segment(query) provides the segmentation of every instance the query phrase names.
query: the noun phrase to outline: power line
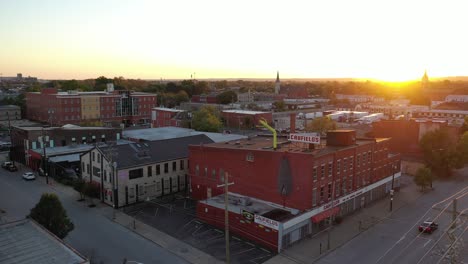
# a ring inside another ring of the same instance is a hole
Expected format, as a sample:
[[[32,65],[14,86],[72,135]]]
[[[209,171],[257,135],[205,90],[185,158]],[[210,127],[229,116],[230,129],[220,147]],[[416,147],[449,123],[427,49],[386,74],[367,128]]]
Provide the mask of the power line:
[[[460,238],[462,238],[464,233],[465,233],[466,230],[468,230],[468,225],[464,230],[456,240],[455,240],[441,257],[437,263],[437,264],[441,262],[454,245],[456,245],[456,244]]]
[[[423,232],[420,232],[417,236],[413,238],[413,240],[405,246],[395,258],[395,259],[399,257],[413,242],[423,234]],[[437,220],[445,211],[446,210],[447,210],[451,203],[448,203],[444,208],[433,220]],[[465,192],[465,193],[453,199],[455,200],[461,198],[466,195],[468,194],[468,192]]]
[[[450,199],[451,199],[459,194],[468,190],[468,186],[466,186],[466,187],[454,194],[441,201],[436,203],[428,209],[424,215],[419,219],[416,222],[413,226],[411,226],[409,230],[397,241],[375,262],[375,264],[379,263],[389,252],[407,236],[409,232],[413,231],[414,229],[426,216],[434,207],[445,202]]]
[[[444,233],[447,233],[449,229],[450,229],[452,225],[454,225],[459,218],[464,212],[468,210],[468,209],[465,209],[460,212],[460,213],[449,225],[444,231]],[[442,234],[439,238],[429,250],[421,257],[417,263],[418,264],[422,261],[427,254],[432,251],[432,250],[442,238],[443,236]]]

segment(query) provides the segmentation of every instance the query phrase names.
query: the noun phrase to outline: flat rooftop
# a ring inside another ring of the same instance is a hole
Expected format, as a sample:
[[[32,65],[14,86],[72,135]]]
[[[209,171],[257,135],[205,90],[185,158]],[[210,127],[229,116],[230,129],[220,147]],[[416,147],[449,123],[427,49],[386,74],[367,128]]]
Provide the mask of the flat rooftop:
[[[279,136],[277,139],[277,149],[273,151],[273,136],[258,136],[249,138],[220,143],[215,143],[206,145],[203,147],[210,148],[233,149],[260,150],[265,151],[285,152],[311,154],[319,156],[322,155],[349,148],[383,141],[388,140],[388,138],[368,138],[356,139],[356,144],[348,146],[326,146],[326,138],[321,138],[321,145],[316,145],[316,149],[309,150],[309,144],[298,142],[290,142],[285,136]]]
[[[192,129],[183,128],[177,127],[161,127],[159,128],[152,128],[129,130],[123,130],[123,138],[133,139],[137,139],[149,141],[161,140],[174,138],[191,136],[196,135],[203,134],[210,138],[213,142],[223,142],[243,139],[248,137],[246,136],[235,134],[228,134],[196,131]]]
[[[30,220],[21,220],[0,225],[0,263],[44,264],[62,264],[66,263],[79,264],[86,264],[90,262],[72,248],[53,235],[48,231],[38,224]]]
[[[243,209],[247,211],[254,214],[261,215],[268,218],[279,222],[288,220],[295,217],[299,212],[299,210],[282,206],[277,204],[254,198],[245,196],[235,193],[228,192],[228,199],[229,203],[228,207],[229,211],[234,213],[241,214]],[[224,194],[200,201],[199,201],[199,202],[221,209],[225,210],[225,198]]]
[[[271,112],[258,111],[242,110],[224,110],[221,112],[228,113],[243,114],[248,115],[265,114],[269,113]]]

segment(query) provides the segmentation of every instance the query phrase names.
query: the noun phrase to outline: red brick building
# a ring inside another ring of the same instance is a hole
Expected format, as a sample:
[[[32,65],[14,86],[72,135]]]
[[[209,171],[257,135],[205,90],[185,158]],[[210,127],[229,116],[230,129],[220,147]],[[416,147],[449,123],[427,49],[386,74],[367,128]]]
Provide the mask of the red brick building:
[[[417,120],[414,119],[410,120],[383,120],[373,123],[372,135],[376,137],[392,137],[392,144],[389,146],[391,151],[397,152],[407,156],[419,158],[423,156],[419,143],[421,139],[427,132],[444,128],[448,130],[453,137],[459,137],[459,128],[457,127],[448,126],[447,122],[445,121]]]
[[[204,221],[222,228],[224,223],[223,217],[224,207],[215,201],[225,190],[216,186],[224,182],[224,177],[228,174],[228,182],[235,183],[229,186],[230,206],[230,227],[233,232],[262,244],[270,248],[280,250],[312,233],[318,232],[323,226],[327,218],[333,215],[345,215],[354,211],[377,199],[387,195],[392,187],[392,174],[394,178],[394,186],[399,187],[400,156],[389,152],[390,138],[374,139],[355,139],[355,131],[330,131],[325,144],[314,148],[304,143],[290,142],[285,138],[278,138],[278,146],[275,151],[272,146],[273,139],[269,137],[259,137],[241,141],[195,146],[190,146],[190,175],[192,197],[200,201],[197,206],[197,216]]]
[[[181,116],[188,112],[184,110],[173,109],[169,108],[158,107],[152,109],[151,126],[154,128],[161,127],[165,127],[169,126],[174,127],[183,127],[183,116]]]
[[[45,88],[38,92],[32,92],[26,93],[26,117],[31,120],[46,122],[54,125],[73,124],[79,124],[85,122],[100,121],[104,123],[123,123],[127,125],[142,123],[149,123],[151,118],[151,109],[156,106],[156,94],[125,91],[114,91],[108,92],[104,91],[94,92],[79,92],[75,91],[61,92],[54,88]]]
[[[219,94],[209,94],[207,95],[203,94],[201,95],[193,95],[191,99],[191,102],[196,103],[204,103],[213,104],[217,104],[218,102],[217,95]]]
[[[252,128],[260,126],[259,120],[264,119],[270,124],[272,123],[272,112],[251,111],[247,110],[224,110],[221,114],[225,121],[226,127],[237,128]]]

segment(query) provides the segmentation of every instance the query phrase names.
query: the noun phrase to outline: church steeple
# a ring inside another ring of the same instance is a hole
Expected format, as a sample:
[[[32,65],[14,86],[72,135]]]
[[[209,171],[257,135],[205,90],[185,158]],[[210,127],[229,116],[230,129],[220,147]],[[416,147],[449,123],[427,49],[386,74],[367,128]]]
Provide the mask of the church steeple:
[[[427,74],[427,70],[425,70],[425,72],[421,80],[421,85],[423,89],[426,89],[428,87],[429,79],[428,75]]]
[[[277,76],[275,84],[275,94],[279,94],[280,90],[280,82],[279,75],[279,71],[277,71]]]

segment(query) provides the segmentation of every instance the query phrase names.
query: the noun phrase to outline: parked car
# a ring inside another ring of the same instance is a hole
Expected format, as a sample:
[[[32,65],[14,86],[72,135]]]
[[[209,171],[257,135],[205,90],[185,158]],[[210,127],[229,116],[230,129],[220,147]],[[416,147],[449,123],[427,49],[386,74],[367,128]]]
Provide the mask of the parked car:
[[[6,169],[10,171],[10,172],[17,171],[18,171],[18,169],[15,165],[11,164],[7,166]]]
[[[6,169],[8,166],[13,165],[13,163],[9,161],[5,161],[7,162],[3,162],[1,165],[1,167]]]
[[[428,233],[430,234],[438,228],[438,224],[432,221],[426,221],[422,223],[418,228],[419,231],[424,233]]]
[[[34,174],[35,173],[29,172],[27,172],[23,174],[22,177],[25,180],[35,180],[36,178]]]

